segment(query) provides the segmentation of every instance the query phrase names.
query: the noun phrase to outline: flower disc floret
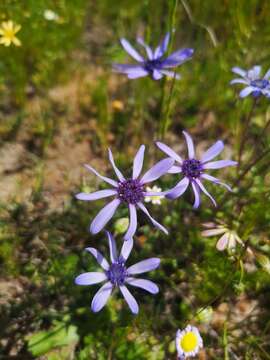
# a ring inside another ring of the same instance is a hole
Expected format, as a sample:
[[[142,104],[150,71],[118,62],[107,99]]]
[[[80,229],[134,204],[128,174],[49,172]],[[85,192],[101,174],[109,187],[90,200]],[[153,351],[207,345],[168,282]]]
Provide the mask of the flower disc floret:
[[[113,285],[118,286],[123,285],[128,274],[127,271],[125,264],[125,262],[121,260],[117,260],[116,262],[111,264],[109,269],[107,272],[108,281],[109,279]]]
[[[201,175],[202,171],[202,165],[200,161],[196,159],[186,159],[188,160],[184,160],[182,166],[182,171],[183,175],[191,179],[196,178],[197,178]]]
[[[128,204],[136,204],[144,199],[144,195],[143,190],[144,192],[144,186],[140,182],[138,179],[128,179],[118,183],[119,184],[117,190],[118,194],[118,198],[123,202],[127,203]]]

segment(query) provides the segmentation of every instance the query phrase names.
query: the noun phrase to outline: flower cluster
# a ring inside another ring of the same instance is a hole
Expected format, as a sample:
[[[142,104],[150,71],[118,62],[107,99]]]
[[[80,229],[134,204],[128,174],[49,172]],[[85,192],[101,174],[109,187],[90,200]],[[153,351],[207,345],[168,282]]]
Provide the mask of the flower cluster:
[[[137,211],[141,211],[150,221],[154,227],[168,235],[168,230],[151,216],[145,204],[159,205],[166,199],[175,200],[184,194],[189,187],[193,190],[194,198],[193,208],[199,208],[201,201],[201,194],[205,194],[216,207],[216,201],[204,186],[207,182],[225,187],[228,191],[232,191],[231,187],[209,172],[227,167],[236,166],[238,162],[228,159],[216,160],[224,148],[224,144],[221,140],[217,141],[202,154],[196,152],[192,137],[184,130],[183,134],[187,147],[187,156],[184,157],[163,142],[157,141],[156,146],[166,156],[151,167],[146,172],[142,172],[144,160],[145,146],[141,145],[134,157],[131,176],[125,176],[116,164],[112,153],[109,148],[109,160],[115,174],[113,178],[102,175],[89,165],[85,165],[86,169],[107,184],[107,188],[90,193],[82,192],[76,195],[77,200],[90,201],[109,198],[109,202],[100,210],[90,224],[90,233],[95,234],[106,228],[119,206],[126,207],[129,212],[129,219],[125,219],[128,223],[126,232],[123,237],[121,252],[117,252],[116,243],[112,234],[106,230],[110,252],[110,264],[98,250],[90,246],[85,250],[92,254],[102,268],[102,272],[85,272],[75,278],[76,285],[91,285],[104,282],[92,300],[91,308],[93,312],[98,312],[105,306],[114,289],[119,289],[133,314],[137,314],[139,310],[138,303],[128,289],[128,286],[134,286],[142,289],[152,294],[157,294],[159,290],[158,286],[150,280],[134,277],[139,274],[149,272],[159,267],[160,259],[155,257],[141,261],[131,266],[126,265],[134,245],[133,238],[137,230],[138,224]],[[122,38],[121,43],[126,52],[135,60],[138,64],[113,64],[113,70],[125,74],[131,79],[143,77],[149,75],[155,80],[160,80],[164,75],[178,79],[179,75],[174,71],[168,70],[180,65],[191,58],[193,54],[193,49],[187,48],[166,55],[171,33],[167,33],[157,49],[151,49],[142,38],[137,38],[137,43],[145,49],[146,57],[142,56],[126,39]],[[235,66],[232,71],[242,77],[232,80],[231,84],[241,83],[246,86],[240,93],[240,97],[245,97],[250,94],[256,98],[262,95],[270,98],[270,70],[261,78],[261,66],[255,66],[247,72]],[[195,356],[203,345],[203,341],[197,328],[189,325],[182,330],[178,330],[176,334],[176,347],[179,359]],[[214,236],[221,235],[216,245],[218,250],[233,249],[237,243],[243,245],[242,241],[235,231],[231,230],[224,224],[206,223],[206,230],[202,232],[202,236]],[[163,190],[158,186],[152,183],[167,174],[177,176],[177,182],[171,189]],[[115,108],[119,110],[121,104],[117,103]]]

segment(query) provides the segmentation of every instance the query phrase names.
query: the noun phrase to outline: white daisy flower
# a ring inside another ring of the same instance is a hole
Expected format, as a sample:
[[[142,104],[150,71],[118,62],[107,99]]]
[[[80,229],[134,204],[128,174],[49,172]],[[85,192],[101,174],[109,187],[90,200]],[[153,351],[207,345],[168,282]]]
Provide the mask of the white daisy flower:
[[[199,331],[196,327],[189,325],[183,330],[178,330],[176,334],[176,346],[178,354],[179,359],[183,359],[186,357],[193,357],[197,355],[199,351],[203,346],[203,341],[200,335]]]
[[[150,202],[155,205],[161,205],[161,199],[165,198],[164,197],[163,195],[159,195],[155,196],[146,196],[144,200],[146,201],[144,202]],[[155,185],[152,187],[146,187],[146,191],[149,192],[162,192],[162,189]]]
[[[59,19],[59,15],[53,11],[49,9],[48,9],[44,11],[44,15],[43,13],[45,19],[49,21],[58,21]]]

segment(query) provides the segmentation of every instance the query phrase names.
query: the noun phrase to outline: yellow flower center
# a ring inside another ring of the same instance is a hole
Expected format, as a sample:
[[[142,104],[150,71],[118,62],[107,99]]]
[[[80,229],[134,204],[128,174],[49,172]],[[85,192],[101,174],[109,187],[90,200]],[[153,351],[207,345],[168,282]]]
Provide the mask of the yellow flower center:
[[[8,39],[12,41],[15,37],[15,33],[14,29],[6,29],[2,32],[4,32],[4,35],[3,36]]]
[[[184,352],[187,352],[194,351],[198,344],[198,340],[196,335],[192,332],[189,332],[185,334],[180,341],[181,348],[182,348]]]

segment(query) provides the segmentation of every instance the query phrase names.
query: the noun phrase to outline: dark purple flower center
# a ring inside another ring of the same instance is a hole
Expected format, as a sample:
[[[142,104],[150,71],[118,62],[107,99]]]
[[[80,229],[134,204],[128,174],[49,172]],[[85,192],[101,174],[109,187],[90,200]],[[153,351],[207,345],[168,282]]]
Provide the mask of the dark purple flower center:
[[[260,89],[264,89],[269,86],[269,81],[265,79],[255,79],[257,80],[252,80],[250,83],[251,86],[256,87]]]
[[[184,160],[182,166],[182,174],[190,179],[195,178],[197,178],[201,175],[202,171],[202,165],[200,161],[195,159],[186,159],[188,160]]]
[[[125,202],[129,204],[136,204],[144,199],[144,187],[140,182],[138,179],[128,179],[118,183],[118,187],[117,190],[118,194],[118,198],[123,202]]]
[[[160,58],[155,59],[151,60],[147,60],[144,62],[144,66],[145,70],[149,72],[150,73],[151,73],[156,69],[160,69],[162,64],[162,59]]]
[[[108,279],[112,284],[116,286],[123,285],[127,276],[128,276],[127,270],[125,264],[126,263],[122,260],[120,259],[116,262],[111,264],[111,265],[108,271],[107,270],[107,275]]]

